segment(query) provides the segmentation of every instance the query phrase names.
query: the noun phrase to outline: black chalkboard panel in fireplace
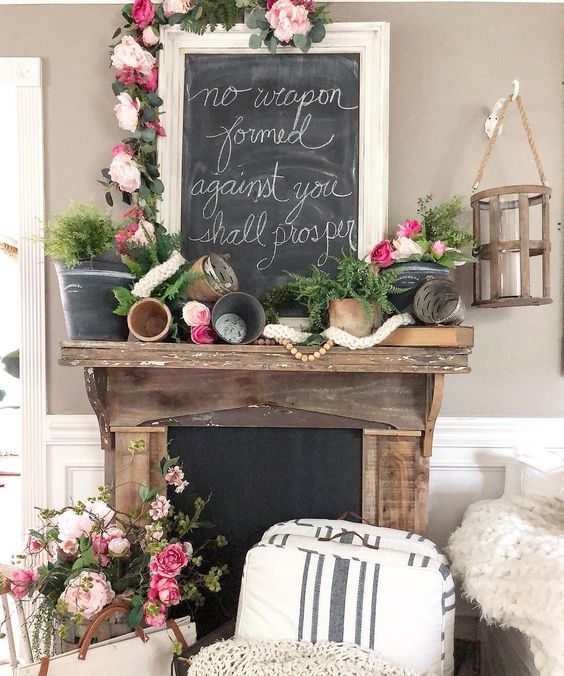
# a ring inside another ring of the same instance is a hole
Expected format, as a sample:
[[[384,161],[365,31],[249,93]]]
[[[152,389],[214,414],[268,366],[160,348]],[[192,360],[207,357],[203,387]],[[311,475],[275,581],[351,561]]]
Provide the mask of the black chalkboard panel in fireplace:
[[[286,271],[304,273],[312,263],[330,272],[335,263],[328,257],[357,249],[359,208],[359,55],[348,53],[292,54],[270,56],[247,54],[186,54],[185,59],[181,216],[182,252],[190,260],[211,252],[227,254],[238,275],[242,290],[261,297],[272,288],[287,281]]]
[[[181,457],[190,488],[185,494],[178,495],[172,490],[168,496],[177,508],[187,508],[195,493],[203,497],[212,496],[203,516],[204,520],[214,522],[214,531],[196,531],[195,542],[219,532],[228,538],[229,546],[218,551],[219,561],[229,563],[230,575],[224,579],[224,589],[217,595],[208,595],[206,604],[196,612],[198,636],[202,636],[236,615],[242,570],[246,553],[260,538],[266,529],[277,522],[297,518],[335,518],[344,511],[361,512],[362,430],[343,429],[169,427],[170,454]]]

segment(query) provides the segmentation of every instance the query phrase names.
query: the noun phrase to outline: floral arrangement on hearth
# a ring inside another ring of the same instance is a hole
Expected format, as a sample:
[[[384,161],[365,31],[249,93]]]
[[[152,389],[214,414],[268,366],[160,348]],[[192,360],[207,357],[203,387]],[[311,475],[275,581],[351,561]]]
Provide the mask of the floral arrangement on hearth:
[[[111,64],[116,70],[112,88],[118,100],[114,108],[119,127],[129,134],[113,150],[110,166],[102,170],[102,184],[106,189],[106,201],[113,207],[112,190],[118,190],[126,203],[137,208],[134,224],[155,223],[158,203],[165,188],[160,178],[157,156],[157,137],[167,135],[160,121],[162,99],[157,95],[158,81],[158,55],[162,47],[160,40],[160,27],[177,25],[183,30],[201,34],[220,25],[229,30],[233,28],[237,20],[245,14],[247,26],[260,31],[251,35],[249,43],[252,48],[259,48],[263,43],[270,53],[275,53],[278,46],[293,46],[306,53],[313,43],[320,42],[325,37],[325,25],[329,20],[325,7],[316,7],[314,0],[166,0],[155,5],[151,0],[137,0],[121,8],[126,24],[124,29],[118,28],[114,34],[114,40],[121,35],[120,41],[112,45]]]
[[[463,253],[463,247],[471,251],[476,246],[473,237],[456,222],[461,213],[461,198],[455,197],[435,207],[431,207],[432,195],[427,195],[418,199],[418,213],[420,220],[406,220],[402,225],[398,225],[394,239],[381,240],[370,252],[370,260],[379,268],[387,268],[396,263],[419,261],[433,262],[451,269],[467,262],[478,262],[471,253]]]
[[[195,549],[188,538],[193,531],[203,526],[200,518],[206,503],[201,497],[194,498],[192,515],[175,510],[168,499],[156,489],[141,485],[139,490],[142,506],[136,514],[121,514],[110,506],[110,495],[107,487],[100,487],[97,496],[59,510],[39,509],[41,526],[30,531],[24,552],[15,557],[17,565],[9,580],[11,590],[15,597],[33,599],[32,624],[32,645],[35,656],[50,654],[55,625],[64,640],[67,632],[66,619],[78,624],[90,621],[107,606],[118,602],[129,607],[128,624],[132,628],[142,624],[157,627],[164,625],[169,609],[184,601],[196,608],[205,602],[203,591],[218,592],[221,588],[220,578],[226,573],[226,566],[206,565],[203,555],[213,547],[223,547],[228,543],[221,534]],[[160,472],[169,489],[181,494],[189,486],[178,459],[166,456],[160,462]]]

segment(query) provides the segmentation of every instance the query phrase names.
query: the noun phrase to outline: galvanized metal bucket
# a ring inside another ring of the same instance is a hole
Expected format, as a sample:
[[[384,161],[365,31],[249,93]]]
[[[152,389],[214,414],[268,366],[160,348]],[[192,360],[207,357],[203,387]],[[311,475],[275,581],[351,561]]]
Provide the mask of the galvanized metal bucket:
[[[423,284],[416,292],[413,304],[413,311],[416,317],[425,324],[432,325],[458,325],[463,322],[466,312],[466,307],[455,284],[447,279],[432,279]]]

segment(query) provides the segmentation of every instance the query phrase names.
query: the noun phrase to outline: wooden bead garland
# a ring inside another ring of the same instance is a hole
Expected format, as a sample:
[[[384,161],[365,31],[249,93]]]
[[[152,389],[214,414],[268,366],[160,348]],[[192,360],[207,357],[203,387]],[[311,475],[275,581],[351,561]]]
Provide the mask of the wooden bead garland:
[[[256,345],[275,345],[277,344],[286,348],[286,349],[295,359],[304,363],[308,362],[312,362],[319,359],[326,354],[335,344],[333,340],[328,340],[314,352],[309,354],[303,354],[290,340],[279,338],[281,339],[260,338],[252,343]]]

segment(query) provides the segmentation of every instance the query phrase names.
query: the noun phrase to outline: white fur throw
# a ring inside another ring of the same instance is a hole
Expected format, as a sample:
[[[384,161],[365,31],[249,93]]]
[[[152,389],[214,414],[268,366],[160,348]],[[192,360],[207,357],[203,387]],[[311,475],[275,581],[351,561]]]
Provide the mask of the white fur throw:
[[[232,639],[225,641],[220,641],[202,649],[193,659],[187,676],[224,676],[228,674],[235,676],[411,676],[418,676],[414,672],[393,666],[378,654],[370,650],[354,645],[330,642],[311,643],[290,641],[249,641],[238,639]]]
[[[474,504],[467,510],[461,526],[452,534],[446,551],[452,562],[451,570],[455,579],[462,584],[465,594],[479,604],[482,615],[487,622],[516,628],[529,637],[535,665],[543,676],[562,676],[564,672],[564,501],[554,498],[514,496]]]

